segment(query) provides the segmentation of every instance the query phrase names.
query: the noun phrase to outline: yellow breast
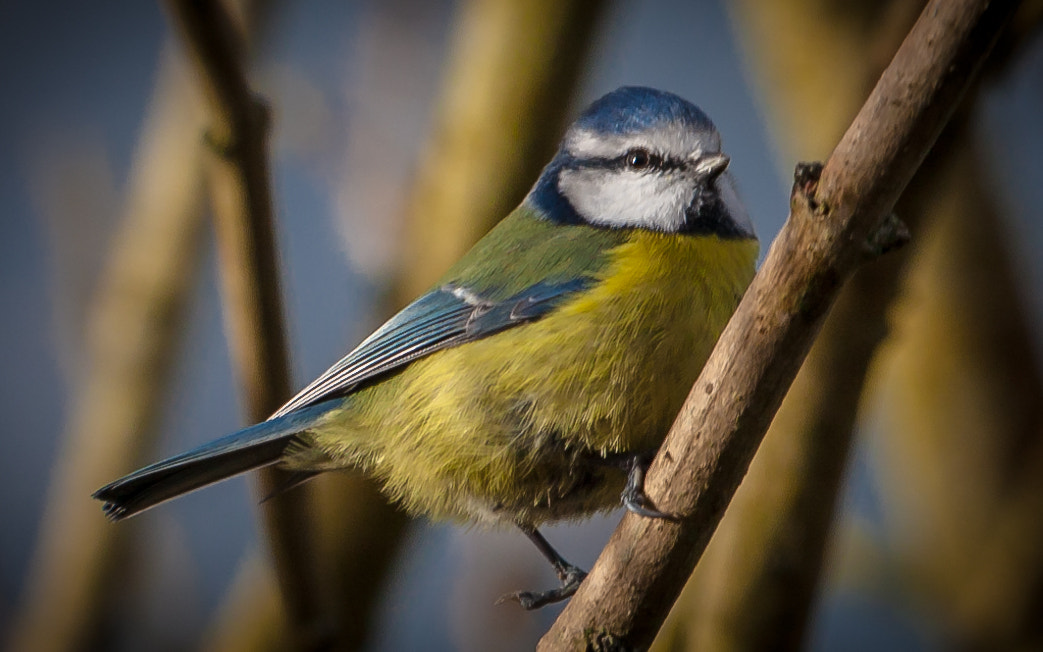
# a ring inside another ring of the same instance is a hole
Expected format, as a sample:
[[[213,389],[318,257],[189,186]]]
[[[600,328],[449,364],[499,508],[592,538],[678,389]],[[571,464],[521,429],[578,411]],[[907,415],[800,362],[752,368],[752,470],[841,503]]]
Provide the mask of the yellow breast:
[[[539,322],[506,334],[505,345],[517,351],[497,379],[497,389],[508,395],[533,396],[531,411],[536,430],[564,429],[590,448],[606,453],[657,448],[727,321],[752,278],[757,248],[755,241],[686,236],[640,231],[613,252],[612,264],[596,286]],[[498,347],[489,346],[489,356]]]
[[[533,523],[591,512],[617,504],[622,473],[611,474],[611,487],[593,456],[656,450],[753,275],[757,241],[635,231],[626,243],[612,250],[611,261],[593,286],[542,319],[416,361],[408,371],[364,391],[317,436],[316,442],[336,465],[360,466],[383,481],[389,494],[414,511],[441,517],[496,519],[497,509]]]

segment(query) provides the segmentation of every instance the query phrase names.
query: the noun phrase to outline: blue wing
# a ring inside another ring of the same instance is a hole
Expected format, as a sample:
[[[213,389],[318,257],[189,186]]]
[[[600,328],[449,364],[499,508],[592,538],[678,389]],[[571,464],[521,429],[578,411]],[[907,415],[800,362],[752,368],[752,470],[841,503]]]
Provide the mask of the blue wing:
[[[316,379],[273,415],[273,419],[329,399],[348,394],[364,382],[401,367],[416,359],[439,350],[464,344],[541,317],[559,305],[564,298],[590,285],[591,279],[577,279],[558,283],[540,282],[502,301],[490,301],[463,286],[450,284],[434,290],[422,296],[393,317],[351,352]]]

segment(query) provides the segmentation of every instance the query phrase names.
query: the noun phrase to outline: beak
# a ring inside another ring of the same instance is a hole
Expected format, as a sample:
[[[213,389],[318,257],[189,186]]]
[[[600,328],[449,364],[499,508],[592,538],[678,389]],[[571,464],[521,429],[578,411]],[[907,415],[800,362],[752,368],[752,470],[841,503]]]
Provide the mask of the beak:
[[[713,181],[726,170],[730,162],[730,158],[722,153],[705,155],[695,162],[694,170],[699,177],[707,181]]]

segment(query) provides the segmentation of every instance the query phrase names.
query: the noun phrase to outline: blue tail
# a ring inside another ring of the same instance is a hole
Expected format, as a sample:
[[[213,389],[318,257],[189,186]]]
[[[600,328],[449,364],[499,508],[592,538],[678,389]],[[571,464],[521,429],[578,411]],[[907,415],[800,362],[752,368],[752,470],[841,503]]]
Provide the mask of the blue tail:
[[[127,518],[167,500],[249,470],[277,463],[286,447],[295,435],[306,430],[313,425],[336,404],[342,403],[339,399],[317,404],[246,428],[178,455],[143,468],[103,487],[93,494],[94,499],[105,501],[104,512],[113,521]]]

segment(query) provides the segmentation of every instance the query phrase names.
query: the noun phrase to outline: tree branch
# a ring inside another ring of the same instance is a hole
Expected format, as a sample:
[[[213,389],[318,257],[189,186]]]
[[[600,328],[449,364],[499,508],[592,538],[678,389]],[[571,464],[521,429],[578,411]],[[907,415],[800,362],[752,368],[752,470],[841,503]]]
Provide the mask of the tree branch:
[[[445,85],[439,100],[432,136],[423,153],[407,210],[409,227],[403,230],[404,260],[409,261],[408,270],[397,279],[392,298],[400,306],[420,295],[498,221],[523,199],[531,183],[554,152],[567,117],[568,103],[585,64],[607,4],[606,0],[546,0],[523,2],[493,2],[470,0],[458,4]]]
[[[880,344],[890,333],[887,308],[897,294],[911,247],[861,267],[838,295],[815,342],[779,408],[743,480],[655,643],[676,650],[800,650],[805,647],[806,629],[819,589],[821,572],[832,540],[832,524],[870,368]],[[781,144],[792,153],[819,144],[824,154],[839,141],[866,96],[922,10],[924,2],[867,0],[849,1],[831,12],[815,11],[807,0],[784,0],[766,5],[758,0],[744,0],[732,5],[744,48],[772,110]],[[911,182],[894,209],[914,234],[940,193],[953,187],[950,167],[937,164],[949,160],[955,117]],[[780,83],[796,76],[805,78],[803,83]],[[806,65],[809,60],[820,62],[814,69]]]
[[[657,506],[684,517],[677,523],[626,514],[587,579],[540,644],[540,650],[645,648],[649,645],[712,534],[841,285],[866,258],[865,249],[944,126],[1017,2],[935,0],[927,6],[824,168],[799,166],[787,221],[703,371],[650,470],[646,487]]]
[[[11,624],[8,649],[50,651],[81,649],[97,637],[130,540],[124,528],[114,528],[84,501],[95,488],[143,462],[153,442],[158,408],[169,381],[171,361],[183,322],[183,309],[196,273],[203,230],[202,191],[202,154],[192,137],[202,122],[198,98],[165,52],[135,152],[123,213],[87,316],[84,340],[87,373],[77,380],[72,410],[65,427],[58,460],[51,477],[44,514],[20,612]]]
[[[211,114],[207,136],[213,152],[210,180],[226,312],[226,325],[249,422],[262,421],[291,396],[291,387],[286,339],[283,324],[269,182],[268,140],[269,120],[267,107],[251,92],[246,77],[242,43],[237,28],[220,0],[168,0],[167,4],[206,95]],[[310,526],[306,486],[284,494],[277,490],[286,484],[285,472],[270,467],[260,471],[260,494],[273,497],[262,505],[269,542],[291,629],[299,647],[310,648],[330,635],[320,613],[320,590]]]

